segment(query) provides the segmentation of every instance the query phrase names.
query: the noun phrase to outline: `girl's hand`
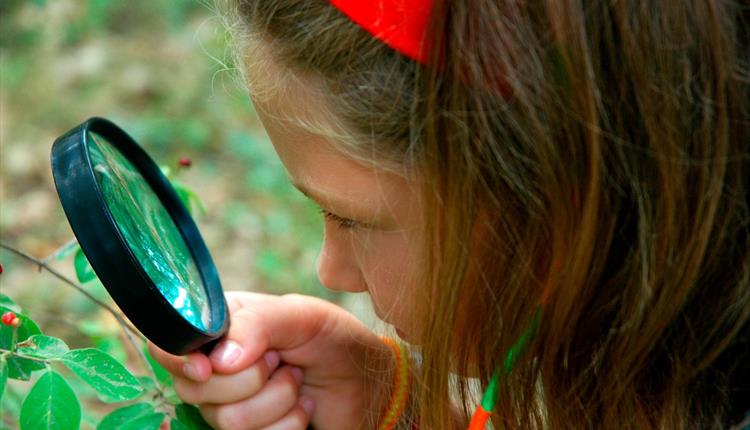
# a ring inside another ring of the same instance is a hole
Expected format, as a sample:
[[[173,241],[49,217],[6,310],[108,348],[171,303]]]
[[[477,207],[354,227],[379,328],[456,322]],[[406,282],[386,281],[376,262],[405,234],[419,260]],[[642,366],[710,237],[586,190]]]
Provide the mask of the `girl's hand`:
[[[206,420],[213,426],[221,430],[280,429],[305,429],[310,422],[317,429],[334,430],[374,428],[387,399],[393,363],[389,348],[375,335],[355,318],[339,307],[320,299],[297,295],[275,296],[243,292],[226,293],[231,322],[228,334],[207,357],[198,351],[182,357],[171,355],[149,343],[150,352],[174,377],[174,386],[178,396],[186,402],[197,404]]]

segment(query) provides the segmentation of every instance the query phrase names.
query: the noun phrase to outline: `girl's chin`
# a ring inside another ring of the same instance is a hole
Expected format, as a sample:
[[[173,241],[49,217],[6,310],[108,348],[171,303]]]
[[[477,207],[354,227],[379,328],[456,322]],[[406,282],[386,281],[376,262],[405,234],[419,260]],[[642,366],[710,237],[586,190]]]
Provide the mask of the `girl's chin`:
[[[401,328],[394,326],[394,328],[399,338],[406,342],[407,342],[412,345],[417,346],[420,344],[419,339],[413,336],[413,333],[409,333],[409,332],[401,329]]]

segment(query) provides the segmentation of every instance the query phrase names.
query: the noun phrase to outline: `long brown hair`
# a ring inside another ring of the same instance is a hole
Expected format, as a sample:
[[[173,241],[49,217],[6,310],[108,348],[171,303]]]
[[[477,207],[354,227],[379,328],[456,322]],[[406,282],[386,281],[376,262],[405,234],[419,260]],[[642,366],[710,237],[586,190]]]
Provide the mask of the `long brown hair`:
[[[422,330],[415,416],[423,429],[451,428],[451,404],[457,401],[465,416],[475,407],[478,389],[471,378],[450,378],[451,374],[475,376],[483,386],[542,305],[542,318],[534,339],[502,384],[493,422],[496,428],[659,428],[722,427],[738,419],[750,405],[732,404],[749,391],[750,279],[750,7],[736,2],[535,1],[505,2],[475,0],[434,2],[430,40],[432,64],[422,67],[383,45],[323,0],[235,0],[238,54],[245,67],[261,67],[270,61],[318,88],[335,126],[326,130],[345,152],[359,160],[419,173],[428,235],[425,245],[424,286],[416,291],[425,307],[415,314]]]

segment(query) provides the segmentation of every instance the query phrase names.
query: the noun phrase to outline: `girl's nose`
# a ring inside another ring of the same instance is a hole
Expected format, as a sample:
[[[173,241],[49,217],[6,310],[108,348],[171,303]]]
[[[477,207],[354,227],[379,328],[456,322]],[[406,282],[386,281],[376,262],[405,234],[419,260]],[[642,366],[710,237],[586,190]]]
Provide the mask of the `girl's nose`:
[[[324,287],[335,291],[358,292],[366,291],[366,285],[364,281],[352,247],[352,242],[347,232],[332,231],[339,227],[326,225],[323,243],[317,262],[317,272],[319,280]]]

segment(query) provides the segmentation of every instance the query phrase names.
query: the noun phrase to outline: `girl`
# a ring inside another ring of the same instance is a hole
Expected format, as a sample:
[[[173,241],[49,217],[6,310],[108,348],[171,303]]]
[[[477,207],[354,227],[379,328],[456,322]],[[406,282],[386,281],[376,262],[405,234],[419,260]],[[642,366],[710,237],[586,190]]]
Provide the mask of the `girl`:
[[[239,61],[260,117],[293,183],[321,207],[327,222],[318,268],[321,283],[332,290],[370,293],[377,314],[414,348],[414,360],[393,340],[379,338],[341,308],[310,297],[229,293],[232,327],[226,339],[211,353],[174,357],[152,347],[153,354],[174,376],[177,395],[198,405],[208,422],[220,429],[304,429],[309,423],[318,430],[385,428],[451,429],[482,426],[490,411],[493,428],[724,428],[739,424],[750,407],[750,198],[750,9],[742,2],[521,1],[337,0],[237,0],[232,9]]]

